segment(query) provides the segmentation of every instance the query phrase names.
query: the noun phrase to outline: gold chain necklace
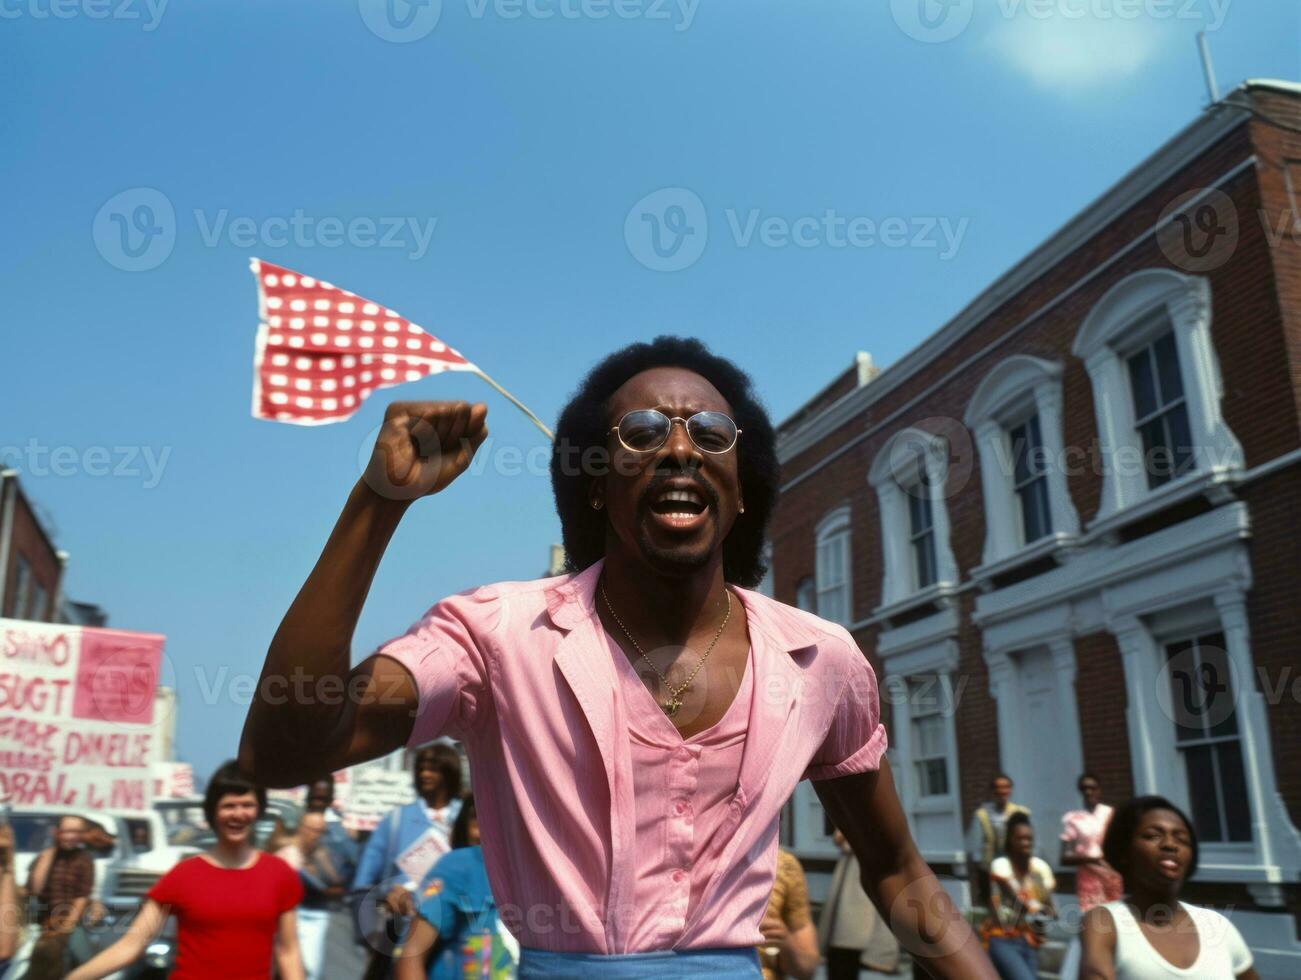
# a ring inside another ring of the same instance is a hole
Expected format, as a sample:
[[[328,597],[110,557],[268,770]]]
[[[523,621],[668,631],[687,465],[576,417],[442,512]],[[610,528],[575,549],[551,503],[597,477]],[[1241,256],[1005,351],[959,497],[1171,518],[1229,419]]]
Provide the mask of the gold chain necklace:
[[[710,655],[727,624],[730,618],[731,606],[730,592],[725,588],[725,595],[727,599],[727,609],[723,620],[706,650],[684,683],[675,689],[669,682],[667,678],[650,659],[618,616],[608,598],[602,582],[600,586],[602,598],[615,621],[634,648],[656,674],[669,692],[669,699],[659,705],[670,719],[676,715],[683,705],[679,695],[687,689]]]

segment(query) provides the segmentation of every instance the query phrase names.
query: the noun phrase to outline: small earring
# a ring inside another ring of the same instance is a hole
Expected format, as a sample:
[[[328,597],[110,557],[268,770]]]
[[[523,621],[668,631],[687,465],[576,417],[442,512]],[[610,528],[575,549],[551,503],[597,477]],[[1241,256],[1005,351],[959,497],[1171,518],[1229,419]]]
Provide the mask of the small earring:
[[[745,512],[745,508],[743,504],[739,506],[739,513],[743,513]]]
[[[599,500],[591,501],[591,505],[594,510],[599,510],[603,508],[603,503]]]

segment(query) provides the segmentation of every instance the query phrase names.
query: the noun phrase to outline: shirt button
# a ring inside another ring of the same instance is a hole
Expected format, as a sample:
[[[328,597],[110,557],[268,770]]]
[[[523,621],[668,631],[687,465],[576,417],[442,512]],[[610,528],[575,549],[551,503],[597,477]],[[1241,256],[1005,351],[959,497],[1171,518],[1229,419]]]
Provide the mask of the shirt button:
[[[686,807],[685,803],[679,801],[675,804],[674,809],[675,813],[680,815],[686,812],[687,807]]]
[[[680,870],[673,871],[672,878],[673,882],[678,883],[682,882],[686,876],[684,871]]]

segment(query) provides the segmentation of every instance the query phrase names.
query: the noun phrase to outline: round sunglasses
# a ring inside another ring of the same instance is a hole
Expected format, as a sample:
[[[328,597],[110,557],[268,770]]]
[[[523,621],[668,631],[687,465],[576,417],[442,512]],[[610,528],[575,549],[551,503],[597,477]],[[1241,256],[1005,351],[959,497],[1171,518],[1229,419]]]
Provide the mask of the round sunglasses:
[[[667,442],[674,423],[682,422],[693,445],[705,453],[714,454],[726,453],[734,447],[741,432],[732,419],[721,412],[705,411],[697,413],[688,418],[670,417],[657,410],[647,409],[627,412],[610,431],[616,434],[624,447],[633,452],[643,453],[658,450]]]

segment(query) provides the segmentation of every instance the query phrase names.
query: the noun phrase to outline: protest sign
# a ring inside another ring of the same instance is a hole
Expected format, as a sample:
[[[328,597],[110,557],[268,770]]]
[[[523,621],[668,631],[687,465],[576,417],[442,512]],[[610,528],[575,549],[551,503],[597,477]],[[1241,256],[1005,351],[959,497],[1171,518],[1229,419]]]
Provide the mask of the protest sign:
[[[147,812],[153,797],[153,767],[158,753],[152,720],[164,638],[156,634],[5,619],[0,619],[0,801],[18,807],[53,805]]]
[[[384,815],[394,808],[412,802],[416,797],[412,773],[405,771],[361,766],[351,770],[346,800],[343,804],[343,821],[348,830],[365,831],[373,830]]]

